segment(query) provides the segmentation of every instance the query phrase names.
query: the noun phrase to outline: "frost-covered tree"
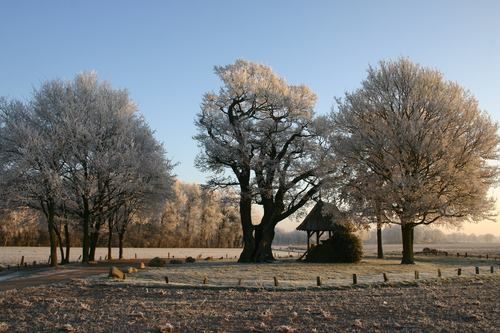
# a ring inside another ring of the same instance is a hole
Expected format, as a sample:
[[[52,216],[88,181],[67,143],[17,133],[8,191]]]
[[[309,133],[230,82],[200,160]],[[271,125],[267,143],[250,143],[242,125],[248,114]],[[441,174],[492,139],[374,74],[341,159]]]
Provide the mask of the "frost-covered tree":
[[[65,152],[65,138],[59,129],[59,117],[65,108],[59,102],[64,94],[64,90],[52,89],[51,84],[44,84],[41,89],[34,92],[32,103],[0,100],[0,186],[2,197],[2,205],[12,208],[29,207],[41,211],[46,218],[49,236],[51,265],[57,266],[56,209],[63,195],[63,186],[62,177],[64,161],[61,157]],[[53,104],[53,109],[47,106]]]
[[[376,226],[377,244],[377,258],[381,259],[384,258],[382,236],[382,227],[388,222],[383,211],[389,210],[385,206],[384,190],[382,188],[384,184],[380,181],[378,176],[361,164],[355,164],[351,163],[342,165],[342,174],[331,183],[327,181],[324,187],[329,192],[333,192],[339,203],[343,208],[351,217],[353,222],[359,227],[369,228],[372,224]]]
[[[271,245],[276,224],[294,213],[318,192],[320,180],[319,171],[324,152],[321,148],[322,141],[315,123],[313,109],[316,97],[307,87],[290,85],[283,79],[278,76],[267,66],[238,59],[234,64],[214,68],[223,85],[218,93],[211,92],[204,95],[200,112],[196,120],[198,133],[195,137],[202,151],[197,158],[197,166],[202,170],[212,172],[211,184],[221,186],[239,185],[240,195],[240,214],[243,232],[244,248],[239,261],[259,261],[272,259]],[[252,200],[263,206],[264,216],[256,228],[252,223],[251,212]]]
[[[165,200],[171,192],[171,186],[174,179],[172,173],[174,165],[170,160],[166,159],[163,145],[155,139],[151,130],[142,118],[132,117],[124,130],[125,142],[123,155],[125,159],[111,181],[114,192],[109,209],[112,217],[117,217],[114,226],[118,233],[119,245],[119,259],[123,258],[124,237],[130,223],[134,219],[144,218],[151,219],[158,215]]]
[[[377,68],[370,67],[366,78],[359,89],[338,100],[338,110],[333,113],[334,131],[331,138],[337,155],[347,165],[356,165],[375,175],[375,182],[383,184],[378,189],[380,198],[384,198],[385,215],[394,223],[401,224],[403,247],[402,264],[413,264],[413,229],[419,225],[427,225],[437,222],[479,221],[489,216],[494,202],[488,198],[488,190],[497,180],[497,167],[490,162],[498,158],[498,128],[484,111],[479,109],[477,100],[467,91],[456,83],[445,80],[440,72],[414,64],[409,59],[400,59],[393,62],[381,62]],[[360,177],[360,182],[367,179]]]
[[[81,221],[83,261],[93,260],[101,229],[107,222],[120,216],[117,226],[120,239],[122,239],[131,216],[139,212],[143,213],[159,202],[163,202],[171,180],[172,163],[166,158],[164,149],[155,139],[152,132],[143,119],[136,114],[136,107],[125,90],[113,89],[108,83],[99,81],[95,72],[78,74],[73,81],[49,81],[33,94],[30,104],[1,102],[0,150],[2,191],[8,191],[10,202],[19,202],[41,210],[47,217],[51,242],[51,257],[56,259],[56,235],[61,240],[55,221],[56,217],[61,221],[76,217]]]

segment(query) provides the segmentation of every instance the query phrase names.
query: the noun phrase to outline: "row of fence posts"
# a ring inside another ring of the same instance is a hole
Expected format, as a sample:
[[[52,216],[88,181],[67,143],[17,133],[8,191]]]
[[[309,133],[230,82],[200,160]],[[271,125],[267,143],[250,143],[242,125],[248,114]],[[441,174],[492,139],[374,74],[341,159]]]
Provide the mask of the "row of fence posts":
[[[491,258],[489,254],[484,255],[484,256],[480,254],[478,255],[469,255],[468,252],[465,252],[462,256],[458,251],[456,254],[457,257],[463,256],[464,258],[468,258],[468,257],[472,258],[476,258],[483,259],[483,256],[486,259],[494,259],[495,261],[497,260],[497,256],[492,257]]]
[[[354,285],[358,284],[358,276],[355,272],[352,276],[352,284]],[[316,276],[316,286],[322,286],[322,280],[320,276]],[[278,277],[274,276],[273,278],[274,286],[279,288],[279,282]],[[384,272],[382,275],[384,282],[389,282],[388,274]],[[420,279],[419,271],[415,269],[414,274],[415,281],[416,280]],[[202,283],[205,286],[208,282],[208,276],[204,276]],[[440,279],[442,276],[442,271],[438,267],[437,271],[437,275]],[[457,268],[457,275],[460,276],[462,275],[462,268]],[[239,278],[237,284],[238,286],[242,286],[243,279]],[[476,266],[475,269],[475,274],[480,274],[480,268]],[[169,284],[169,277],[165,275],[164,279],[166,284]],[[496,272],[494,266],[490,266],[490,273]]]

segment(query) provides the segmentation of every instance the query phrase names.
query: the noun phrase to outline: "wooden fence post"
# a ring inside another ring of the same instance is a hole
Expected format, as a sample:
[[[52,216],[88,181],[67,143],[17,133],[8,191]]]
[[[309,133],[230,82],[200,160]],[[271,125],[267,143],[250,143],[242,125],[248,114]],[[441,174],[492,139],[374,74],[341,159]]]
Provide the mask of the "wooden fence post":
[[[458,276],[462,275],[461,274],[461,268],[458,268],[457,273]]]
[[[321,277],[319,276],[318,275],[316,279],[317,285],[317,286],[321,286],[322,282],[321,281]]]
[[[240,277],[238,280],[238,286],[241,286],[242,284],[242,280]]]
[[[479,274],[479,267],[476,266],[475,269],[475,273],[478,274]]]
[[[357,275],[354,273],[352,277],[353,279],[353,285],[356,285],[357,283]]]
[[[414,274],[415,278],[415,279],[419,279],[419,271],[415,270]]]
[[[384,271],[383,276],[384,282],[388,282],[389,280],[386,273]]]
[[[23,266],[24,264],[24,254],[21,259],[21,261],[20,265]]]
[[[168,284],[169,283],[169,279],[168,276],[165,276],[165,283]]]
[[[494,273],[494,266],[490,266],[490,273]]]
[[[273,277],[274,281],[274,285],[275,287],[279,286],[279,284],[278,280],[276,276]]]

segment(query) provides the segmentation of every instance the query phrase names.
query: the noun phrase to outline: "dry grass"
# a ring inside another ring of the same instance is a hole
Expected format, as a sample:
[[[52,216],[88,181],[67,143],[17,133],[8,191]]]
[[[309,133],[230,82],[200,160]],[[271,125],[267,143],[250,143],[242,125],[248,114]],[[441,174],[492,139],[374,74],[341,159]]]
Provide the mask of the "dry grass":
[[[401,265],[399,259],[391,258],[382,260],[371,258],[367,258],[356,264],[322,264],[298,262],[294,260],[283,260],[269,264],[240,264],[233,262],[197,262],[193,264],[169,265],[164,268],[150,268],[128,276],[125,283],[146,284],[165,284],[165,276],[168,276],[170,284],[179,285],[201,285],[207,276],[207,285],[229,287],[238,285],[240,278],[243,286],[250,287],[274,287],[273,277],[277,277],[281,288],[311,287],[315,285],[317,276],[321,277],[323,286],[339,286],[352,284],[352,275],[357,274],[358,283],[374,283],[383,282],[383,272],[387,275],[390,281],[411,281],[415,279],[415,270],[419,271],[420,279],[437,278],[438,267],[441,271],[443,278],[457,276],[457,268],[462,268],[462,276],[475,276],[475,266],[480,267],[480,274],[489,274],[490,266],[494,264],[497,271],[499,267],[495,261],[491,260],[472,258],[440,257],[418,257],[417,264],[413,265]]]
[[[0,292],[0,329],[6,332],[335,332],[389,332],[497,332],[500,325],[500,308],[498,304],[500,285],[500,276],[496,274],[469,278],[450,278],[441,280],[372,288],[347,288],[336,290],[279,291],[191,288],[186,289],[127,285],[109,285],[81,280],[39,288],[31,288]]]

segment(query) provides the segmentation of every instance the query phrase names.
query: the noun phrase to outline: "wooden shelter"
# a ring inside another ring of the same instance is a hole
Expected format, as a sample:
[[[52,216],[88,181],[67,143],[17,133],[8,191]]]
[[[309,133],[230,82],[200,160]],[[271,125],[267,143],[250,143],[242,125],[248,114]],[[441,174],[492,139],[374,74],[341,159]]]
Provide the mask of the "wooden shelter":
[[[330,239],[334,233],[341,231],[345,231],[351,223],[347,214],[341,212],[336,205],[319,200],[303,221],[296,229],[297,230],[307,231],[307,251],[299,258],[302,259],[308,253],[311,248],[311,241],[310,239],[316,235],[316,245],[319,245],[320,237],[327,231]]]

